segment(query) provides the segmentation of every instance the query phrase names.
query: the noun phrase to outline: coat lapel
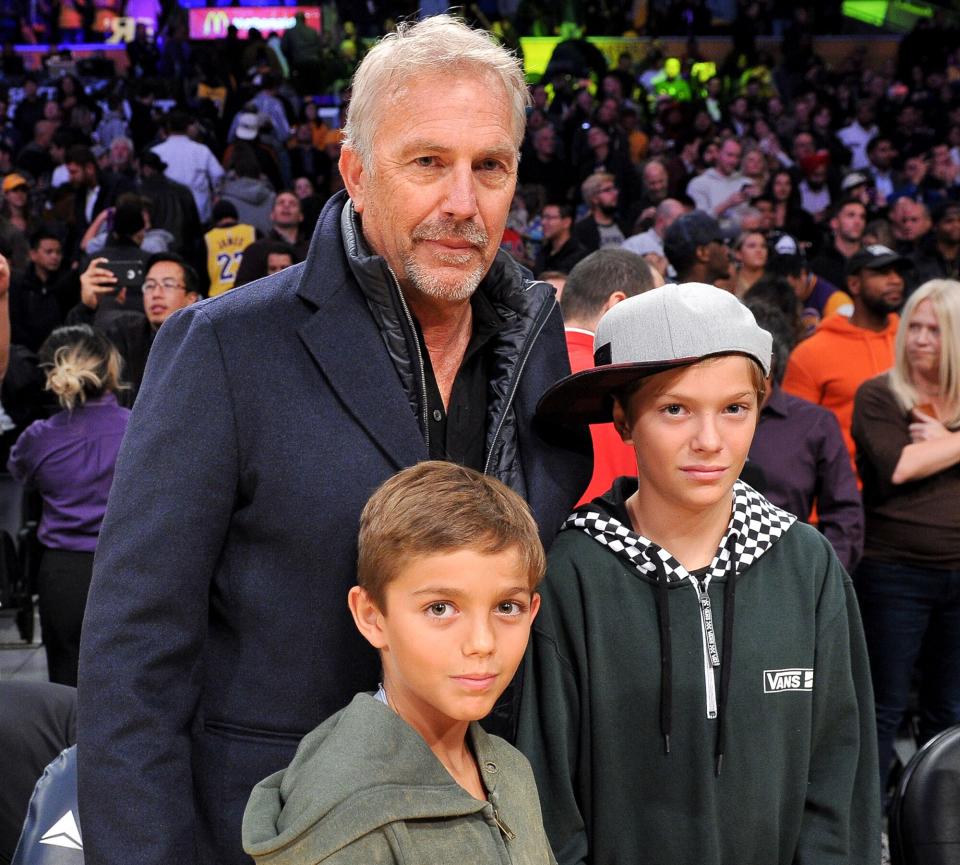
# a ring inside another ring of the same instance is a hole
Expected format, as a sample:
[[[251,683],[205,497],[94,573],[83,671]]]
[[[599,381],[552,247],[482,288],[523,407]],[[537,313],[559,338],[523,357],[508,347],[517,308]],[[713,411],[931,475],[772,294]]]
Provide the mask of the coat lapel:
[[[346,278],[350,281],[335,293],[336,303],[328,302],[321,306],[299,330],[299,335],[319,366],[330,385],[348,411],[400,469],[428,458],[425,442],[379,331],[359,291],[354,288],[351,277]]]
[[[339,229],[340,214],[347,197],[341,191],[328,202],[319,218],[298,286],[298,292],[316,311],[299,329],[299,335],[343,405],[399,469],[429,458],[423,437],[397,372],[389,356],[382,336],[346,261]]]

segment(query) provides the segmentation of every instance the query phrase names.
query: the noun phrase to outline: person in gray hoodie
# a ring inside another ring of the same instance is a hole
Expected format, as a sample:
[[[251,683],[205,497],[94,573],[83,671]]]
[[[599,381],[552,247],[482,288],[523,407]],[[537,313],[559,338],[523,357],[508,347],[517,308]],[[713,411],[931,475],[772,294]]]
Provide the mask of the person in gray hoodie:
[[[272,229],[271,214],[276,194],[269,181],[262,177],[258,161],[251,147],[243,142],[237,142],[231,155],[228,175],[221,188],[219,198],[232,202],[237,209],[240,222],[253,225],[261,234],[266,235]]]
[[[376,695],[362,693],[303,739],[290,766],[257,784],[243,816],[243,849],[261,865],[418,863],[467,862],[555,865],[545,834],[532,771],[525,757],[504,741],[478,726],[510,682],[522,658],[540,601],[535,589],[546,565],[536,525],[525,503],[501,482],[450,462],[428,461],[409,468],[384,483],[373,495],[360,518],[358,585],[349,592],[349,605],[359,631],[380,652],[384,680]]]

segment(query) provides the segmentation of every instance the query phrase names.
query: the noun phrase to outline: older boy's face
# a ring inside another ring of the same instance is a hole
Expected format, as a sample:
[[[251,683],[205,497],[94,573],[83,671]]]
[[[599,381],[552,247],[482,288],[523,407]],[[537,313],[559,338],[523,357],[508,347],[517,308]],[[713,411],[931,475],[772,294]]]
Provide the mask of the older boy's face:
[[[385,593],[386,613],[379,613],[377,632],[384,673],[384,687],[393,708],[428,740],[449,727],[452,721],[475,721],[487,715],[511,680],[521,660],[528,641],[530,627],[539,607],[539,596],[531,592],[516,548],[492,554],[465,549],[410,559],[387,586]]]
[[[645,490],[648,501],[670,509],[698,513],[718,504],[728,496],[745,462],[756,427],[758,414],[757,395],[749,360],[741,356],[725,356],[676,371],[662,373],[632,396],[627,412],[615,401],[614,421],[625,442],[632,443],[636,453],[641,490]]]

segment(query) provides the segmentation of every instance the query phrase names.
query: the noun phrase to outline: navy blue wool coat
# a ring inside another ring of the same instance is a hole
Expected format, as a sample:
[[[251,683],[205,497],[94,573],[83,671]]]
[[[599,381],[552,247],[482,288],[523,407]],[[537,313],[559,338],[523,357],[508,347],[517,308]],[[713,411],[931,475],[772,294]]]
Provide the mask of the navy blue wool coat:
[[[380,669],[375,654],[356,632],[346,606],[346,593],[355,580],[356,534],[360,510],[374,488],[397,470],[429,457],[409,399],[344,253],[340,225],[341,195],[324,209],[305,263],[179,312],[161,327],[121,452],[100,541],[86,615],[80,667],[79,787],[86,862],[149,865],[248,862],[240,846],[241,814],[254,783],[289,764],[300,738],[362,690],[375,688]],[[589,477],[589,456],[539,438],[530,426],[538,397],[569,370],[559,311],[546,285],[523,286],[517,272],[516,285],[544,324],[516,382],[512,421],[504,425],[522,468],[522,484],[546,543],[550,541]]]

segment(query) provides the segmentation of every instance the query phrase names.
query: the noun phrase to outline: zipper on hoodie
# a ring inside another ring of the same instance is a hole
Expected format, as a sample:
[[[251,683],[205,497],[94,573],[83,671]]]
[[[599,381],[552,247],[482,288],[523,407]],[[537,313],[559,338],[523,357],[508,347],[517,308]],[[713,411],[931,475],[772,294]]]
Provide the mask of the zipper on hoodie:
[[[400,300],[402,308],[408,323],[415,347],[419,366],[420,404],[422,408],[422,423],[425,442],[428,455],[430,450],[430,443],[427,388],[425,379],[424,362],[414,321],[395,273],[391,267],[387,265],[388,270],[392,278]]]
[[[534,324],[534,328],[521,356],[497,427],[491,442],[484,468],[483,474],[489,475],[497,443],[517,390],[519,386],[519,382],[533,347],[543,329],[556,301],[552,294],[543,305]]]
[[[689,578],[698,596],[703,646],[705,689],[706,715],[707,719],[715,719],[718,713],[715,669],[721,665],[717,645],[711,603],[708,593],[709,577],[705,578],[702,583],[690,574]]]

